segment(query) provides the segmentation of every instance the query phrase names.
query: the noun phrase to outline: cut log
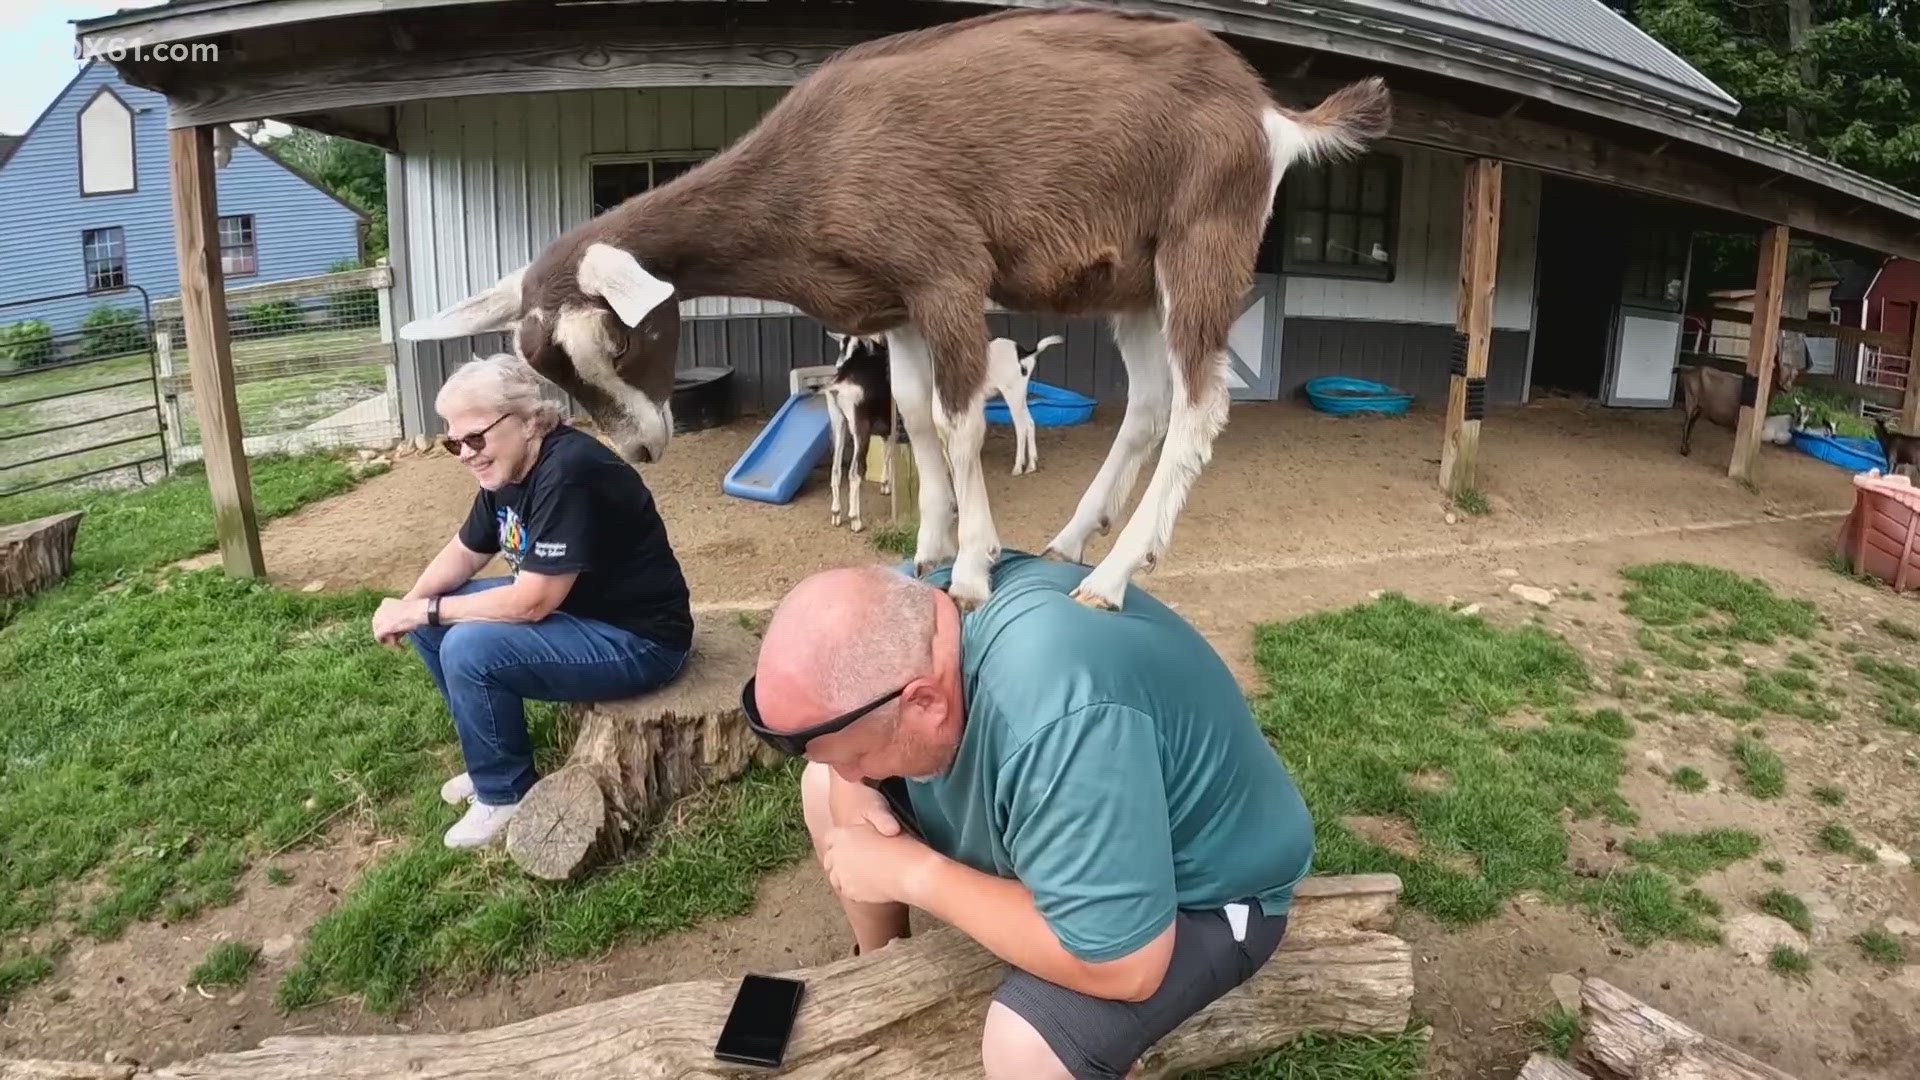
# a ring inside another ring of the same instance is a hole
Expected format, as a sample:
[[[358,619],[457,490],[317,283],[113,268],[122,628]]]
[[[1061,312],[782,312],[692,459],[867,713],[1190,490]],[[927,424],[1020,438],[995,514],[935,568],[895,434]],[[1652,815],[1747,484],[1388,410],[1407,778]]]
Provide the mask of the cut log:
[[[1598,978],[1587,978],[1582,985],[1583,1036],[1577,1058],[1602,1080],[1794,1080],[1789,1074],[1769,1066],[1731,1046],[1695,1030]]]
[[[1594,1079],[1567,1060],[1542,1053],[1533,1053],[1517,1075],[1516,1080],[1592,1080]]]
[[[0,596],[25,595],[43,589],[64,579],[71,570],[73,547],[83,511],[71,511],[0,528]]]
[[[739,984],[737,977],[665,985],[485,1031],[444,1035],[279,1037],[252,1051],[211,1055],[142,1074],[165,1080],[362,1080],[391,1077],[520,1080],[628,1080],[738,1077],[745,1070],[716,1061],[711,1052]],[[1382,1034],[1405,1030],[1412,1006],[1411,947],[1388,932],[1401,883],[1394,875],[1312,878],[1301,884],[1285,941],[1261,972],[1165,1037],[1140,1062],[1142,1076],[1161,1077],[1259,1055],[1308,1030]],[[956,930],[942,927],[864,955],[789,974],[808,983],[783,1069],[762,1073],[811,1080],[856,1077],[866,1080],[957,1080],[982,1076],[978,1041],[985,1010],[1004,969],[1002,963]]]
[[[630,851],[671,804],[708,786],[737,777],[755,761],[774,762],[779,756],[750,732],[739,704],[740,688],[753,671],[760,639],[734,616],[722,612],[696,626],[693,651],[677,679],[657,691],[628,699],[566,706],[562,716],[577,732],[565,765],[535,783],[509,824],[504,843],[513,860],[526,872],[547,880],[565,880]]]
[[[130,1065],[70,1063],[35,1060],[0,1061],[0,1080],[130,1080],[135,1074],[135,1067]]]

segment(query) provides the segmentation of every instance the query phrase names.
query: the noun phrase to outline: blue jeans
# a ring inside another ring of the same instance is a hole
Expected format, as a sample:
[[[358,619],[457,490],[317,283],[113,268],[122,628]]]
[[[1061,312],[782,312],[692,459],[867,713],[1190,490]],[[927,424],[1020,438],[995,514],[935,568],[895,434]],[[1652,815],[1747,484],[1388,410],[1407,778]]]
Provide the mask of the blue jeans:
[[[556,611],[537,623],[465,622],[442,627],[420,626],[408,635],[450,708],[478,802],[489,805],[517,804],[537,779],[524,713],[524,700],[599,701],[631,696],[664,685],[680,673],[689,651],[670,648],[607,623]],[[465,594],[508,585],[511,577],[470,580],[453,594]]]

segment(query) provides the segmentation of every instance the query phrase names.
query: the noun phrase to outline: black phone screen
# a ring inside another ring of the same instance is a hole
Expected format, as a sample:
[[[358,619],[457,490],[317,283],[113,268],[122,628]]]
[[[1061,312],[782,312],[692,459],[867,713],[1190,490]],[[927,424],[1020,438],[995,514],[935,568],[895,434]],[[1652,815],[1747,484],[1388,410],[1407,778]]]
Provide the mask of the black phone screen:
[[[744,977],[715,1048],[715,1057],[724,1060],[772,1067],[781,1064],[803,991],[803,984],[797,980],[749,974]]]

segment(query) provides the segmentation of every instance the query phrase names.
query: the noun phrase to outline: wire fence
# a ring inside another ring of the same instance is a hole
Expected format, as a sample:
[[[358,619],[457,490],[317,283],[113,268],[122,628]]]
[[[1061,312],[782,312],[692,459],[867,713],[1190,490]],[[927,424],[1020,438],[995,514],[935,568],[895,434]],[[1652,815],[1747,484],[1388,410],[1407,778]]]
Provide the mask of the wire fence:
[[[241,429],[247,454],[390,443],[401,435],[389,299],[392,272],[383,265],[226,290],[230,344]],[[181,460],[196,460],[202,453],[180,305],[177,296],[155,303],[155,345],[159,392],[173,453]]]
[[[151,303],[143,288],[128,286],[139,298],[137,308],[123,303],[100,303],[73,328],[56,332],[48,321],[31,315],[88,298],[85,291],[0,303],[0,498],[83,481],[98,484],[141,482],[166,473],[171,467],[155,380]]]

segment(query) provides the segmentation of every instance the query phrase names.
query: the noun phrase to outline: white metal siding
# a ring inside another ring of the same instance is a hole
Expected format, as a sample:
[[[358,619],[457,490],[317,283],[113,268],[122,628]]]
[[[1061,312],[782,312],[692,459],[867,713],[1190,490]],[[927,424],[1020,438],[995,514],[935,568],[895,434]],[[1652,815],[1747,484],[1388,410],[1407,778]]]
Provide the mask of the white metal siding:
[[[1466,158],[1425,149],[1396,147],[1385,151],[1401,158],[1399,238],[1394,280],[1387,282],[1289,275],[1286,286],[1286,316],[1353,319],[1452,325],[1456,321],[1462,201]],[[1499,269],[1495,292],[1494,327],[1501,329],[1531,329],[1535,257],[1541,189],[1539,174],[1509,165],[1504,170]]]
[[[408,280],[414,312],[426,314],[453,303],[526,262],[555,238],[590,217],[591,197],[588,169],[589,155],[695,151],[716,152],[747,131],[785,92],[780,88],[675,87],[671,88],[473,96],[400,105],[399,141],[407,183],[407,234],[412,246]],[[745,315],[792,312],[787,306],[747,299],[705,298],[682,305],[687,316]]]

